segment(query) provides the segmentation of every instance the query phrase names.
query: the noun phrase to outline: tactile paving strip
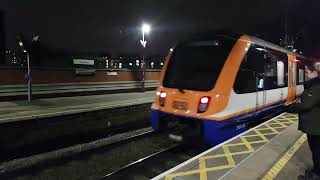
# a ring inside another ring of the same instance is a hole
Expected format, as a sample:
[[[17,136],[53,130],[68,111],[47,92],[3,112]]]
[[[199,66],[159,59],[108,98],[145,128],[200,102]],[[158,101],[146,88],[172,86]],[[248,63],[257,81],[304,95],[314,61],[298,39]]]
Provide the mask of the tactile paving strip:
[[[235,139],[225,144],[202,156],[188,164],[180,168],[174,172],[166,175],[164,180],[185,179],[195,180],[198,179],[202,180],[213,179],[217,179],[222,176],[227,172],[256,151],[265,144],[267,143],[284,130],[295,122],[297,121],[297,115],[286,113],[283,114],[264,124],[250,130],[246,133]]]

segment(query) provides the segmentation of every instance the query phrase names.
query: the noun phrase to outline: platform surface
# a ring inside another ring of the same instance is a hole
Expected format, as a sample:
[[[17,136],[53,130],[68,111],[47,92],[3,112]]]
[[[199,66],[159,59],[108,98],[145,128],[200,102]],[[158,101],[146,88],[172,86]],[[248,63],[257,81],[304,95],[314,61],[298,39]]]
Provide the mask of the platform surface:
[[[67,97],[53,98],[41,99],[33,100],[30,104],[26,101],[20,101],[0,102],[0,123],[28,120],[31,119],[49,117],[60,115],[64,115],[68,114],[77,113],[96,110],[107,109],[119,107],[129,106],[148,103],[151,103],[156,95],[155,91],[148,91],[150,92],[138,93],[121,93],[117,94],[97,95],[85,96]]]
[[[218,179],[229,180],[272,179],[296,179],[299,175],[304,173],[305,169],[312,167],[311,154],[307,141],[306,135],[297,130],[298,126],[298,119],[296,114],[284,113],[232,139],[206,151],[195,157],[161,174],[153,179],[156,180],[160,179],[171,180],[213,180]]]

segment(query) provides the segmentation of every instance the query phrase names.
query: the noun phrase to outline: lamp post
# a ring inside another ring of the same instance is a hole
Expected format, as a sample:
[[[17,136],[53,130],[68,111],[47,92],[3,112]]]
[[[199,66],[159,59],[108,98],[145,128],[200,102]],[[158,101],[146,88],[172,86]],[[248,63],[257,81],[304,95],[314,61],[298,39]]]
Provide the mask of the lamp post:
[[[31,73],[30,62],[29,53],[25,51],[27,56],[27,64],[28,68],[27,72],[28,80],[28,101],[30,104],[31,100],[32,92],[32,88]]]
[[[26,54],[27,62],[27,69],[28,67],[27,71],[28,87],[28,101],[30,104],[32,97],[32,88],[31,71],[30,62],[29,51],[28,53],[26,46],[25,48],[24,38],[22,34],[21,33],[17,36],[18,46],[18,47],[21,52]]]
[[[145,34],[149,34],[149,33],[151,30],[151,26],[148,24],[143,23],[141,28],[142,34],[142,40],[140,40],[140,42],[143,48],[142,63],[142,90],[144,93],[145,89],[145,50],[147,42],[146,40],[145,42]]]

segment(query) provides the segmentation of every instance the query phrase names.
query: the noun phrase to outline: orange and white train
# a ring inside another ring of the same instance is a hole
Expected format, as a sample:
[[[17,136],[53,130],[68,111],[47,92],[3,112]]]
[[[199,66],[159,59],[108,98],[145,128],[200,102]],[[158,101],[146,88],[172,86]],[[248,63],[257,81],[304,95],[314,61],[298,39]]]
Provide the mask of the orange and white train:
[[[170,51],[161,74],[159,87],[157,89],[157,96],[152,106],[152,127],[156,130],[160,130],[168,125],[172,120],[176,123],[189,124],[196,124],[201,130],[204,140],[211,145],[215,145],[224,141],[248,129],[257,117],[270,113],[271,111],[279,109],[289,105],[304,91],[304,87],[306,66],[315,63],[303,56],[271,43],[262,40],[255,37],[243,34],[219,32],[214,32],[202,33],[179,43],[173,48]]]

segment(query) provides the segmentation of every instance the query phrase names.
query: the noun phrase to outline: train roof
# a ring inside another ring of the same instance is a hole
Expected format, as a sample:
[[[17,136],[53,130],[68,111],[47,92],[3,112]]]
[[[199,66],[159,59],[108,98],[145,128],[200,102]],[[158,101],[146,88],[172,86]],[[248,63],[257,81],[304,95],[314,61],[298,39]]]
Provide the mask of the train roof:
[[[289,50],[273,43],[269,42],[266,41],[259,38],[253,36],[247,35],[251,39],[254,44],[260,45],[264,47],[265,47],[281,52],[288,54],[289,54],[302,58],[310,60],[306,57],[302,55]],[[245,35],[247,34],[242,34]]]
[[[261,39],[254,36],[249,35],[244,33],[240,33],[232,31],[226,30],[217,30],[213,31],[209,31],[195,34],[193,37],[194,38],[208,38],[212,37],[216,35],[224,35],[235,39],[239,39],[241,36],[245,35],[249,37],[252,41],[255,44],[275,50],[281,52],[288,54],[289,54],[308,60],[313,60],[314,62],[314,59],[311,59],[304,56],[300,54],[294,52],[275,44]]]

